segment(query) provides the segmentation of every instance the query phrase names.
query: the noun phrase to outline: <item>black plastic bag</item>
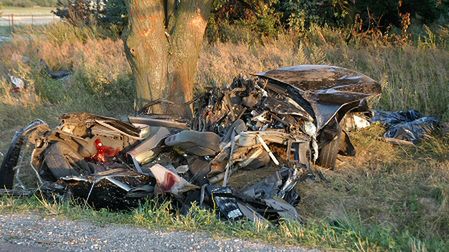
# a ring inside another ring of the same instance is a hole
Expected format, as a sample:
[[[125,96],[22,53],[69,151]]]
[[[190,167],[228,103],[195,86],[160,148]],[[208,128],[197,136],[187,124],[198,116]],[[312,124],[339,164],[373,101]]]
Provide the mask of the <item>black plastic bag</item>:
[[[439,121],[438,119],[434,117],[422,116],[418,111],[414,110],[410,110],[406,111],[393,112],[379,111],[375,111],[371,122],[379,122],[386,126],[387,130],[383,137],[388,138],[393,138],[406,141],[412,142],[415,144],[422,140],[424,136],[425,136],[431,133],[438,127]]]

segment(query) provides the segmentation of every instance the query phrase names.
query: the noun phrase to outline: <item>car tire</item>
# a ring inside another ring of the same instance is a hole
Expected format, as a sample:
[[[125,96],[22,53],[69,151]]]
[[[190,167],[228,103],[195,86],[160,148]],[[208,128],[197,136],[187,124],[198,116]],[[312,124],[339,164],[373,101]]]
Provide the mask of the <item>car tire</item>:
[[[15,173],[14,168],[17,165],[23,143],[22,132],[17,132],[13,139],[12,143],[9,148],[1,164],[0,169],[0,189],[13,189],[14,181],[14,177]]]
[[[341,139],[343,133],[341,128],[337,123],[337,133],[333,139],[328,143],[322,147],[319,153],[317,164],[321,166],[326,168],[333,169],[335,168],[337,156],[340,148]]]

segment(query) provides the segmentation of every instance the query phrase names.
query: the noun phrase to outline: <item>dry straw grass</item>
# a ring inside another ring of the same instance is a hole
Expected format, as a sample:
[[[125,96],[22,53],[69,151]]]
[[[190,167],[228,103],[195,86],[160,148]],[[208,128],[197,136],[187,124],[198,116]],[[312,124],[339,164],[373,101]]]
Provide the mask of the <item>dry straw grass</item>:
[[[359,71],[381,82],[383,86],[383,94],[377,106],[382,109],[395,110],[414,108],[425,113],[443,117],[445,120],[449,120],[449,58],[449,53],[448,49],[431,48],[406,45],[402,47],[382,46],[371,44],[362,47],[354,45],[347,45],[342,37],[335,38],[335,34],[321,27],[320,38],[308,37],[299,37],[289,34],[281,36],[277,39],[260,44],[247,44],[217,43],[213,45],[206,45],[203,51],[199,65],[198,81],[199,85],[217,85],[230,83],[233,77],[241,73],[250,74],[283,66],[302,64],[327,64],[341,66]],[[329,38],[325,37],[329,34]]]
[[[205,44],[201,56],[198,67],[197,83],[199,88],[209,85],[221,85],[230,83],[234,77],[241,73],[247,75],[282,66],[301,64],[330,64],[357,70],[381,82],[384,89],[382,96],[377,106],[383,109],[396,110],[414,108],[424,113],[440,116],[445,120],[449,119],[449,53],[446,48],[440,48],[433,42],[422,39],[423,42],[395,46],[366,39],[360,41],[356,39],[348,45],[343,31],[326,28],[314,27],[308,34],[284,34],[275,39],[268,39],[260,43],[225,43]],[[54,97],[55,90],[43,84],[48,79],[40,80],[38,75],[42,69],[41,61],[45,62],[52,70],[69,69],[74,71],[74,77],[64,85],[86,86],[89,92],[100,93],[105,92],[105,87],[124,79],[129,79],[131,71],[123,50],[123,44],[121,40],[106,38],[101,31],[83,28],[77,28],[61,23],[37,30],[25,29],[20,35],[16,35],[12,42],[4,44],[0,53],[3,61],[0,65],[0,72],[12,74],[30,81],[40,95],[54,103],[60,96]]]

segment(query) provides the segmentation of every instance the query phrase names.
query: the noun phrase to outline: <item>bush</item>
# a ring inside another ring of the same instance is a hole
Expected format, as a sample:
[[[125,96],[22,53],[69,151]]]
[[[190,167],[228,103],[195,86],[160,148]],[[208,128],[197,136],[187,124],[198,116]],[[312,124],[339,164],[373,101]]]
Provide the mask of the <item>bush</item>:
[[[124,0],[107,0],[105,7],[100,18],[100,23],[103,27],[107,27],[115,31],[120,34],[126,26],[128,22],[128,15],[126,5]]]
[[[236,25],[244,29],[248,29],[255,32],[260,36],[276,36],[282,26],[281,19],[282,15],[278,10],[279,0],[220,0],[222,1],[217,1],[213,7],[213,11],[209,25],[209,29],[219,32],[226,29],[226,26],[231,25]],[[209,40],[214,41],[218,39],[209,37]],[[213,35],[214,33],[208,32],[209,35]],[[220,34],[215,33],[216,34],[220,36]]]
[[[323,25],[337,26],[341,27],[347,24],[347,18],[349,14],[351,6],[347,0],[286,0],[288,1],[283,1],[278,5],[280,10],[283,14],[283,21],[287,27],[295,29],[303,29],[304,26],[308,26],[312,23]]]
[[[410,19],[415,24],[431,24],[437,22],[443,22],[449,18],[449,0],[387,0],[383,1],[371,0],[222,0],[216,2],[209,26],[208,38],[211,42],[222,38],[221,31],[226,31],[229,25],[239,26],[257,33],[263,36],[277,36],[283,29],[304,31],[312,24],[333,27],[353,27],[356,23],[359,33],[375,29],[385,34],[396,30],[401,31],[404,27],[408,28]]]
[[[56,11],[53,13],[73,25],[78,27],[94,25],[97,23],[97,19],[99,14],[99,9],[96,8],[96,6],[92,6],[87,2],[83,0],[58,0]]]
[[[381,37],[386,34],[396,33],[406,41],[410,22],[420,25],[441,22],[449,18],[449,0],[388,0],[384,1],[366,0],[235,0],[218,0],[214,2],[211,17],[208,24],[207,37],[210,42],[219,41],[247,41],[260,40],[266,37],[275,37],[286,30],[291,30],[304,32],[313,24],[324,26],[340,28],[348,28],[360,33],[366,32],[377,33]],[[126,5],[124,0],[104,0],[105,5],[97,8],[94,1],[90,5],[84,0],[59,0],[56,14],[76,26],[97,25],[110,30],[117,36],[121,34],[128,22]]]
[[[115,36],[121,34],[128,22],[126,5],[124,0],[105,0],[103,5],[96,6],[96,2],[89,3],[84,0],[58,0],[57,8],[55,14],[75,26],[79,27],[97,25],[110,30],[115,33]]]
[[[388,0],[384,1],[370,0],[361,0],[356,2],[353,8],[354,14],[359,14],[365,22],[367,26],[370,19],[374,19],[378,21],[378,26],[385,28],[392,24],[397,27],[401,26],[402,15],[409,13],[412,19],[418,22],[426,24],[430,24],[438,20],[447,18],[449,14],[448,10],[449,6],[449,1],[445,0],[441,1],[433,0]]]

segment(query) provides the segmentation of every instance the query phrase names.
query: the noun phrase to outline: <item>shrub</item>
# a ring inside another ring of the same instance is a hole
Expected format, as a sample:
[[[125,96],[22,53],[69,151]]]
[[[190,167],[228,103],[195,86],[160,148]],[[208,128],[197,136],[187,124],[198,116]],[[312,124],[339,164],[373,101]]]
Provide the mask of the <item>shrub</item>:
[[[345,25],[350,11],[350,3],[346,0],[288,0],[286,1],[282,1],[279,5],[279,11],[283,13],[283,21],[287,27],[294,29],[303,29],[305,25],[309,25],[313,23],[321,25],[339,26],[340,27]]]
[[[236,26],[245,30],[249,30],[261,37],[269,36],[273,37],[277,36],[282,27],[281,19],[282,15],[278,10],[279,0],[223,0],[215,2],[209,24],[208,38],[211,42],[227,36],[222,36],[221,32],[226,32],[229,26]],[[210,37],[214,35],[219,37]]]
[[[209,27],[208,37],[212,42],[222,37],[221,31],[227,31],[226,26],[232,25],[249,29],[263,36],[277,36],[281,30],[286,29],[304,31],[313,24],[324,25],[332,27],[351,27],[361,24],[357,31],[364,32],[375,29],[385,34],[398,30],[400,34],[403,28],[409,26],[404,24],[405,19],[417,24],[432,24],[436,22],[444,23],[449,17],[449,1],[425,0],[387,0],[383,1],[371,0],[221,0],[216,2]]]
[[[100,23],[103,27],[107,27],[115,31],[120,34],[126,26],[128,22],[128,15],[126,5],[124,0],[108,0],[105,5],[104,9],[100,18]]]
[[[369,21],[372,18],[377,19],[379,24],[378,25],[385,28],[389,25],[393,25],[400,28],[402,15],[410,13],[412,19],[426,24],[430,24],[441,18],[447,18],[448,16],[449,1],[425,0],[387,0],[383,1],[369,0],[360,0],[355,2],[354,8],[354,13],[360,14],[365,21]]]
[[[57,7],[54,14],[65,20],[71,24],[78,27],[83,26],[95,25],[97,21],[98,13],[99,9],[95,6],[84,0],[58,0]]]
[[[121,34],[127,24],[127,10],[124,0],[108,0],[96,1],[74,0],[58,0],[57,8],[54,13],[62,19],[67,21],[71,24],[78,27],[96,25],[110,30],[115,33],[115,36]]]

